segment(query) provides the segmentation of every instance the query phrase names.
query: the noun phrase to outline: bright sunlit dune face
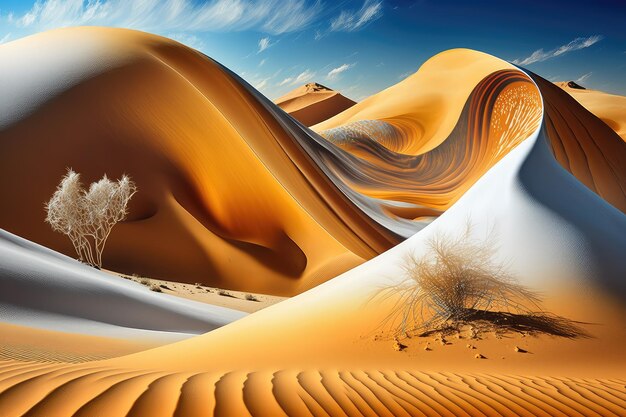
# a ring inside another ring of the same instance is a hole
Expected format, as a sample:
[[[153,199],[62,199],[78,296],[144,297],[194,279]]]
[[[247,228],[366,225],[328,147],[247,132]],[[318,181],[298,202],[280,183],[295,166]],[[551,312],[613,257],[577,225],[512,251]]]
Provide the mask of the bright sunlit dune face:
[[[499,143],[500,152],[497,154],[496,158],[506,155],[509,151],[536,130],[540,121],[542,113],[542,109],[541,98],[535,85],[529,82],[514,82],[507,86],[498,96],[493,107],[490,119],[489,137],[493,139],[495,143]]]
[[[473,90],[469,96],[457,124],[448,138],[432,150],[418,151],[416,156],[403,154],[402,150],[408,148],[416,149],[414,145],[405,146],[417,140],[383,120],[374,120],[355,122],[320,132],[323,137],[358,158],[353,170],[349,171],[350,166],[339,174],[353,190],[368,197],[385,201],[389,205],[385,208],[390,217],[396,216],[417,221],[431,217],[449,208],[479,178],[504,156],[538,129],[541,118],[542,108],[540,96],[535,85],[526,75],[516,70],[501,70],[485,77]]]

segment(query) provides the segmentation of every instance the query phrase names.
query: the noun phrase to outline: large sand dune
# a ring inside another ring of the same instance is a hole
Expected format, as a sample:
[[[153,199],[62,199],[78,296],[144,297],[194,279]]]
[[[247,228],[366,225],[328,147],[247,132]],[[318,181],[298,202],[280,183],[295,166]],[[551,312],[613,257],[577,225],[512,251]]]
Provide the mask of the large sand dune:
[[[355,102],[345,97],[338,92],[320,84],[316,83],[308,83],[299,87],[275,100],[275,103],[281,108],[306,126],[311,126],[324,121],[353,106]]]
[[[541,113],[540,96],[526,77],[509,64],[473,50],[452,50],[433,57],[416,74],[315,127],[324,137],[304,128],[229,70],[195,51],[163,38],[131,31],[91,28],[52,31],[0,46],[0,56],[20,56],[2,68],[1,87],[17,100],[0,122],[0,163],[9,175],[0,176],[0,192],[13,197],[0,206],[0,226],[17,235],[71,255],[71,243],[44,224],[42,207],[67,167],[77,170],[90,182],[105,173],[115,178],[125,172],[135,180],[140,191],[131,203],[129,219],[115,228],[104,255],[105,267],[123,272],[269,294],[288,295],[302,292],[377,255],[417,232],[457,201],[472,184],[536,128]],[[626,148],[618,136],[559,89],[548,98],[549,137],[558,160],[584,183],[621,210],[626,210],[623,186]],[[607,152],[587,148],[588,159],[580,151],[580,134]],[[557,105],[572,109],[563,115],[551,110]],[[577,125],[590,126],[591,133],[572,127]],[[45,45],[47,53],[41,53],[39,45]]]
[[[127,77],[130,67],[149,79],[155,55],[186,74],[178,89],[181,99],[206,104],[201,115],[227,133],[239,121],[237,132],[208,146],[187,137],[183,147],[163,132],[132,145],[157,153],[175,173],[186,172],[201,192],[197,198],[218,223],[201,223],[203,211],[189,211],[190,203],[168,188],[171,212],[159,229],[145,226],[164,210],[164,200],[149,200],[163,190],[143,178],[139,166],[157,164],[147,156],[131,173],[150,198],[136,203],[135,212],[151,207],[157,214],[135,218],[120,227],[121,236],[168,236],[184,226],[203,244],[202,235],[219,236],[208,225],[228,225],[242,236],[256,236],[258,246],[276,248],[275,253],[255,252],[242,244],[232,267],[219,270],[221,279],[252,279],[244,261],[252,252],[267,262],[254,271],[274,271],[264,284],[285,291],[292,266],[280,264],[305,253],[306,270],[318,259],[333,259],[378,256],[308,291],[202,335],[130,355],[76,364],[9,360],[0,363],[0,415],[65,416],[342,415],[621,415],[626,407],[624,392],[626,269],[622,248],[626,247],[625,143],[607,126],[558,87],[494,57],[468,50],[452,50],[434,57],[404,83],[423,84],[424,89],[390,88],[315,128],[324,136],[310,132],[222,67],[196,54],[192,58],[220,82],[241,93],[227,103],[228,89],[215,96],[185,96],[184,82],[203,83],[185,59],[190,52],[158,38],[105,30],[128,41],[129,37],[151,52],[147,66],[122,66],[106,76]],[[430,237],[460,234],[470,223],[472,238],[496,237],[495,259],[504,262],[522,284],[542,294],[546,311],[577,321],[589,337],[558,338],[548,335],[515,334],[444,342],[415,337],[405,340],[408,349],[397,352],[381,327],[395,307],[394,297],[378,297],[404,280],[406,257],[425,255]],[[42,129],[32,117],[67,98],[61,94],[0,133],[2,150],[23,157],[17,134]],[[122,132],[152,111],[151,126],[166,127],[155,99],[139,111],[131,105],[101,125],[106,133],[123,119]],[[226,163],[211,157],[218,144],[234,154]],[[290,241],[266,239],[278,230],[289,231]],[[272,204],[257,227],[265,194]],[[34,245],[6,234],[20,248]],[[27,263],[5,261],[20,273]],[[244,136],[247,128],[273,134]],[[238,182],[244,165],[251,182]],[[347,267],[349,261],[343,260],[325,273]],[[0,220],[9,224],[11,211],[5,208]],[[132,42],[122,55],[137,55]],[[217,172],[239,169],[231,178]],[[60,119],[67,108],[60,105],[55,116]],[[175,123],[174,137],[186,131]],[[172,184],[174,176],[164,176],[161,183]],[[215,168],[211,177],[202,168],[206,165]],[[54,32],[46,36],[68,36],[68,32]],[[325,279],[321,272],[309,285]],[[20,252],[7,244],[7,254]],[[224,205],[232,197],[241,204]],[[217,248],[226,240],[210,240]],[[44,262],[61,255],[41,256]],[[244,164],[259,164],[258,172]],[[115,104],[123,107],[129,96]]]

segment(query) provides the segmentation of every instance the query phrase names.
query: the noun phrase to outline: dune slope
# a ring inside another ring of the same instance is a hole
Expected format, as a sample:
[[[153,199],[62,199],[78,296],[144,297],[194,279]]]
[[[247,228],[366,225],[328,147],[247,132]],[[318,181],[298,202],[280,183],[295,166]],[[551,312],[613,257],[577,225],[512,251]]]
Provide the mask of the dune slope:
[[[307,83],[282,96],[274,101],[279,107],[306,126],[311,126],[324,121],[353,106],[355,102],[345,97],[336,91],[317,83]]]
[[[605,93],[601,91],[587,89],[578,85],[572,81],[568,82],[556,82],[555,84],[569,94],[580,103],[588,110],[604,122],[619,135],[622,139],[626,141],[626,97],[612,94]]]
[[[162,294],[158,294],[139,284],[95,270],[61,254],[0,230],[0,307],[2,322],[50,330],[123,339],[172,341],[209,331],[245,316],[242,312],[221,307],[213,306]]]

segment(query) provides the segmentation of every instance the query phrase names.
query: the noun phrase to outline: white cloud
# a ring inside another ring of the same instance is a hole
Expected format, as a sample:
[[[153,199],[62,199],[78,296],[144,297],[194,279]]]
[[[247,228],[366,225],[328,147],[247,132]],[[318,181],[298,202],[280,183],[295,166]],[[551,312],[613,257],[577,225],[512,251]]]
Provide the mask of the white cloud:
[[[586,48],[591,46],[603,39],[603,35],[596,35],[586,38],[579,37],[568,43],[550,51],[546,52],[542,49],[536,50],[529,56],[523,59],[517,59],[511,62],[517,65],[528,65],[537,62],[541,62],[565,54],[569,52]]]
[[[279,86],[289,85],[290,86],[306,83],[308,80],[309,82],[314,75],[315,77],[315,72],[313,72],[308,69],[296,76],[283,79],[278,85]]]
[[[267,49],[274,44],[270,42],[270,38],[268,37],[264,37],[259,40],[258,45],[259,48],[257,53],[259,53]]]
[[[581,76],[577,79],[575,81],[576,83],[581,84],[585,82],[592,74],[592,71]]]
[[[0,39],[0,44],[1,44],[5,43],[9,41],[11,37],[11,33],[8,33],[1,38]]]
[[[267,62],[267,58],[262,59],[259,63],[258,66],[261,67]]]
[[[270,78],[266,78],[259,81],[260,82],[255,83],[254,87],[258,90],[261,90],[267,86],[269,81],[270,81],[271,77]]]
[[[333,69],[328,73],[326,79],[331,80],[336,79],[340,74],[348,70],[356,65],[357,64],[354,63],[350,64],[344,64],[338,67]]]
[[[357,30],[369,23],[376,20],[382,16],[382,1],[370,0],[366,0],[360,10],[353,11],[342,11],[338,17],[331,20],[330,31],[348,31],[348,32]]]
[[[199,3],[189,0],[38,0],[33,4],[32,8],[22,15],[9,14],[4,21],[31,33],[52,28],[83,25],[91,25],[125,27],[160,33],[172,31],[195,32],[211,32],[253,29],[268,33],[277,34],[301,30],[313,23],[321,11],[321,3],[307,4],[305,0],[294,0],[287,2],[280,0],[211,0]]]

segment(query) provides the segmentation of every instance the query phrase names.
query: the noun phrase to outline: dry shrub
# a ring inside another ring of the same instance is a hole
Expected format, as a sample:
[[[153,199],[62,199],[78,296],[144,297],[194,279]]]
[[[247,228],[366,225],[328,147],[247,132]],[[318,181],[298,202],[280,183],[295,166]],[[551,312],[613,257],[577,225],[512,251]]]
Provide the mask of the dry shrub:
[[[259,301],[255,295],[251,294],[246,294],[245,297],[246,300],[251,301],[257,302]]]
[[[539,295],[519,284],[507,270],[506,265],[495,261],[495,239],[491,236],[483,242],[472,241],[469,228],[460,238],[438,237],[429,240],[427,253],[419,259],[413,256],[407,257],[404,267],[406,278],[402,283],[391,288],[390,294],[398,296],[394,309],[385,322],[392,325],[394,335],[426,335],[434,333],[459,333],[464,326],[469,325],[474,335],[482,331],[538,333],[544,333],[567,337],[576,337],[584,334],[572,321],[541,311]]]
[[[53,230],[68,235],[77,253],[79,260],[97,268],[102,268],[102,253],[112,229],[117,223],[125,219],[128,213],[127,205],[137,190],[136,186],[127,175],[116,181],[110,181],[105,174],[99,181],[91,184],[88,190],[83,189],[79,174],[69,168],[67,173],[62,179],[50,200],[45,205],[47,215],[45,221],[50,224]]]

